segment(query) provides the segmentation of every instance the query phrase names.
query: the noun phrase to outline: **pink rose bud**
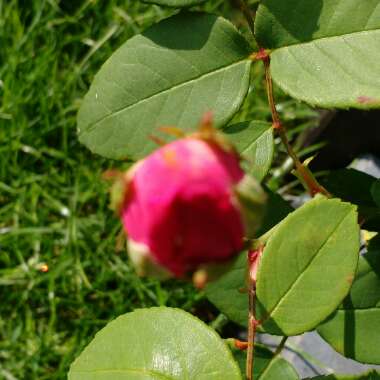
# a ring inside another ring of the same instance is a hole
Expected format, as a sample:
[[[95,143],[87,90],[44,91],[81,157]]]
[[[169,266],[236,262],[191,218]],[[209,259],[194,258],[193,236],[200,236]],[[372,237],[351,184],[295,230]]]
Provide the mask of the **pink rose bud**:
[[[246,234],[245,220],[238,194],[237,185],[243,181],[244,174],[239,164],[239,157],[233,150],[224,148],[219,144],[193,137],[188,137],[173,142],[159,149],[138,163],[127,173],[128,185],[120,211],[123,224],[128,236],[128,248],[131,259],[136,265],[141,274],[170,274],[179,277],[198,268],[202,264],[223,262],[229,259],[243,248],[243,239]]]

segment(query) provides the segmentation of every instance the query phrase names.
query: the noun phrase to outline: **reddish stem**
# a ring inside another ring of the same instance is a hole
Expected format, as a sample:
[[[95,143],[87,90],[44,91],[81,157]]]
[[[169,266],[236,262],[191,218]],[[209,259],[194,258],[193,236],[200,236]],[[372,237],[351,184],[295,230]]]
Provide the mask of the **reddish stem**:
[[[301,162],[291,146],[287,137],[285,128],[282,124],[276,108],[273,91],[273,83],[270,71],[270,51],[264,49],[257,43],[259,47],[259,51],[250,57],[254,60],[262,60],[264,64],[267,95],[272,117],[273,125],[273,129],[277,131],[289,155],[292,159],[295,165],[296,170],[299,176],[302,180],[306,188],[313,197],[316,193],[321,193],[329,197],[332,195],[322,186],[318,182],[311,172]],[[240,4],[241,10],[247,21],[253,36],[255,39],[254,23],[254,19],[250,10],[245,0],[238,0]]]
[[[268,101],[271,111],[273,123],[273,127],[278,133],[289,155],[292,159],[295,165],[296,170],[299,176],[303,181],[311,196],[313,196],[318,193],[321,193],[327,196],[330,196],[329,192],[322,186],[318,182],[311,172],[304,165],[300,160],[290,144],[284,127],[281,122],[279,115],[276,108],[273,91],[273,83],[270,71],[270,55],[264,54],[262,60],[264,64],[266,85],[267,91]],[[258,52],[263,54],[263,48]]]
[[[259,247],[257,250],[249,251],[247,259],[248,269],[248,297],[249,301],[248,324],[248,344],[247,349],[246,372],[246,376],[247,380],[253,380],[253,373],[255,350],[255,346],[254,346],[256,331],[259,322],[256,318],[256,278],[258,266],[260,262],[261,256],[263,251],[263,247]]]

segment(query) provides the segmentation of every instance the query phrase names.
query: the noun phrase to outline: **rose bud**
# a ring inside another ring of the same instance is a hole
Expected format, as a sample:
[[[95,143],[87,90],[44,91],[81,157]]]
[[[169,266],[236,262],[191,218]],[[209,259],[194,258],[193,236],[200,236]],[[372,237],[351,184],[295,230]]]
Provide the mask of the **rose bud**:
[[[124,227],[128,237],[128,252],[140,275],[171,275],[181,277],[205,264],[225,262],[243,249],[244,238],[249,232],[248,223],[256,228],[265,200],[265,194],[256,182],[247,180],[239,164],[239,156],[231,147],[216,140],[199,138],[194,135],[168,144],[160,148],[130,169],[124,178],[125,190],[119,210]]]

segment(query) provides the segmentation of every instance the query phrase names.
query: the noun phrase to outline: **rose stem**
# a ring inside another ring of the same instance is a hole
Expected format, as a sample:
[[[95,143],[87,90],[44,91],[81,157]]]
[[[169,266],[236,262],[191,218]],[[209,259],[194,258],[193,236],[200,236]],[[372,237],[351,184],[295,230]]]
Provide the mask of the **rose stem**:
[[[299,177],[302,178],[304,186],[309,192],[313,196],[318,193],[320,193],[330,197],[330,193],[322,186],[318,182],[311,172],[300,160],[290,144],[286,134],[286,130],[282,124],[278,113],[276,107],[273,92],[273,83],[270,71],[270,59],[269,52],[261,48],[259,44],[256,40],[254,25],[254,19],[251,11],[245,0],[238,0],[242,12],[246,19],[254,39],[259,48],[259,53],[251,55],[254,60],[262,60],[264,64],[267,95],[272,117],[273,129],[277,131],[283,144],[285,147],[288,154],[292,159]]]

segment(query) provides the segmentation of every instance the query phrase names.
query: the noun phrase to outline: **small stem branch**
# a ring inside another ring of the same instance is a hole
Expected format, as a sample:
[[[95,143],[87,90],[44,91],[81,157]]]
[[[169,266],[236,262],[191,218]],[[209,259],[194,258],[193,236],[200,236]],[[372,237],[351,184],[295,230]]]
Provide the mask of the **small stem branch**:
[[[248,325],[248,344],[247,353],[246,374],[247,380],[253,380],[253,370],[255,349],[254,345],[256,332],[257,324],[255,313],[256,295],[256,284],[254,280],[249,275],[249,287],[248,292],[249,302]],[[249,266],[250,264],[249,258],[248,260]]]
[[[286,342],[288,338],[287,336],[284,336],[281,340],[275,351],[273,355],[273,358],[277,357],[282,351],[285,346]]]
[[[259,323],[256,318],[256,281],[258,266],[259,266],[264,247],[260,246],[254,250],[250,250],[247,257],[248,277],[248,297],[249,301],[248,306],[248,344],[247,349],[246,372],[246,376],[247,380],[253,380],[253,373],[255,350],[255,340],[256,330]]]
[[[265,78],[267,91],[268,101],[272,115],[273,127],[278,133],[282,142],[285,147],[288,154],[293,160],[296,170],[300,178],[311,195],[313,196],[318,193],[321,193],[327,196],[331,196],[325,188],[321,186],[310,171],[299,159],[292,147],[287,137],[286,130],[282,124],[276,108],[273,91],[273,83],[270,71],[270,56],[262,53],[263,57],[262,59],[264,64],[265,72]]]
[[[271,359],[261,373],[261,377],[263,377],[264,379],[266,371],[269,369],[271,364],[282,351],[288,338],[287,336],[284,336],[281,340],[274,353]]]
[[[259,48],[259,52],[253,55],[254,59],[263,61],[265,69],[265,76],[268,100],[271,112],[273,123],[273,128],[277,130],[282,142],[286,149],[288,154],[292,159],[299,177],[302,181],[305,187],[313,197],[316,193],[321,193],[329,197],[331,196],[325,188],[320,185],[309,169],[302,164],[297,155],[290,144],[286,134],[286,131],[282,124],[278,113],[276,107],[273,92],[273,83],[270,71],[270,57],[267,51],[261,48],[257,42],[255,37],[254,18],[246,0],[237,0],[241,10],[246,19],[253,37]]]
[[[265,77],[267,93],[268,101],[270,107],[273,123],[275,128],[281,128],[281,124],[278,112],[277,111],[275,104],[273,92],[273,82],[271,77],[270,68],[270,57],[267,55],[266,57],[264,54],[262,59],[264,64],[265,72]]]

